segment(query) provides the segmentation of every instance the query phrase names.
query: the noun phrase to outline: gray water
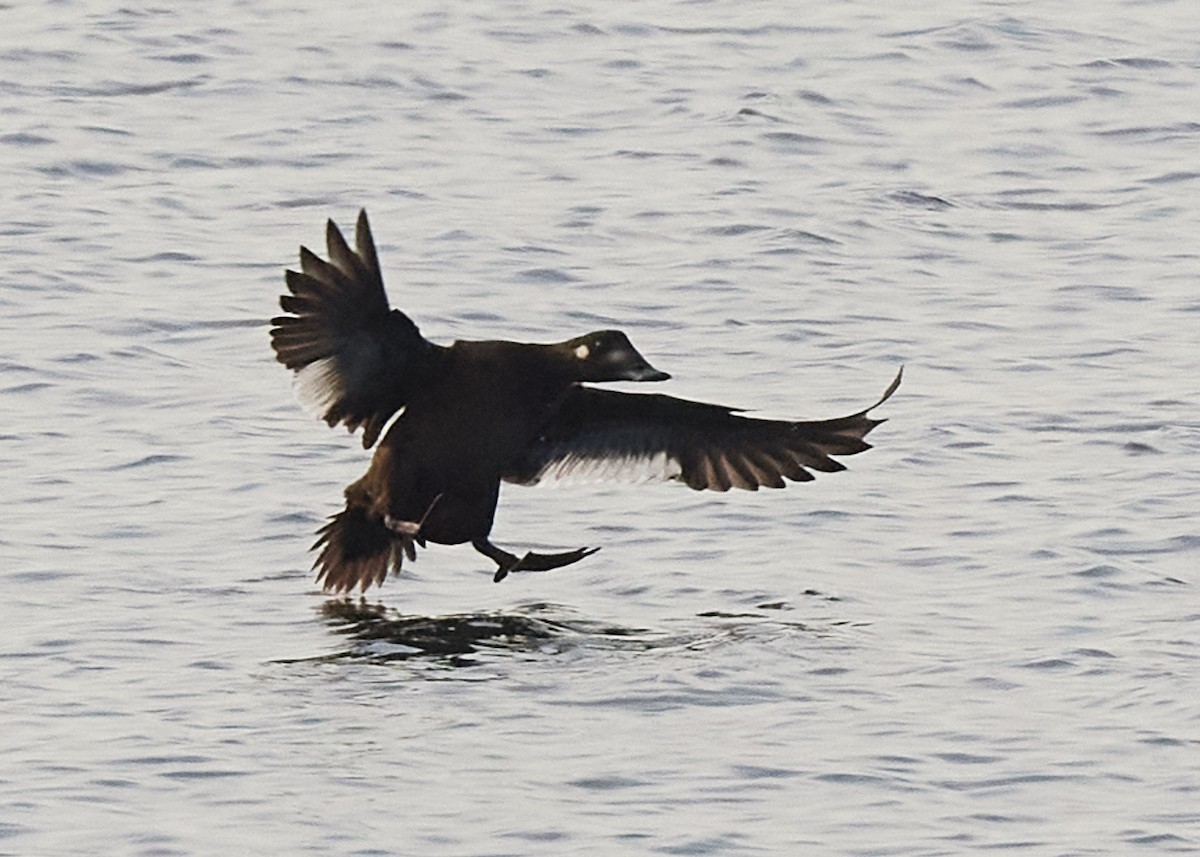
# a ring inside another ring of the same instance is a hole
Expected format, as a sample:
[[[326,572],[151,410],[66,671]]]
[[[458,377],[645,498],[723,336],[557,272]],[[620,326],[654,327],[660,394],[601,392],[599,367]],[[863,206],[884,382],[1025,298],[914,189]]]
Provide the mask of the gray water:
[[[198,4],[19,3],[0,8],[0,583],[0,853],[16,855],[398,854],[1069,855],[1200,853],[1200,536],[1196,519],[1200,486],[1200,26],[1191,0],[1155,2],[708,3],[215,3]],[[877,414],[889,418],[848,471],[780,492],[696,494],[678,485],[505,489],[494,539],[512,550],[604,546],[583,564],[492,584],[489,563],[466,547],[435,547],[364,602],[325,598],[309,573],[311,535],[368,461],[356,440],[305,415],[268,347],[267,322],[300,242],[319,248],[327,216],[349,226],[360,206],[371,212],[391,297],[433,338],[552,339],[617,326],[673,381],[655,390],[796,418],[842,415],[872,402],[903,363],[906,383]]]

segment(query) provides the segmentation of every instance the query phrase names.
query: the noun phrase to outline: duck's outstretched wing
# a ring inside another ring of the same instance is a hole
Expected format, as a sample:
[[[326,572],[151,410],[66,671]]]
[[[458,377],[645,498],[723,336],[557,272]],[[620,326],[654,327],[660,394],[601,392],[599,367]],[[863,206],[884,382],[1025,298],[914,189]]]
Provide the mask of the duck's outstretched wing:
[[[524,456],[509,467],[503,478],[519,484],[535,484],[544,479],[680,480],[695,490],[783,488],[786,480],[812,481],[811,470],[833,472],[846,468],[832,457],[856,454],[871,447],[863,438],[883,420],[868,418],[867,413],[890,397],[902,381],[900,372],[877,403],[852,415],[827,420],[790,422],[744,417],[732,408],[684,400],[660,394],[635,394],[585,387],[572,388],[556,414]]]
[[[410,392],[435,370],[436,355],[444,349],[425,340],[412,320],[402,312],[389,307],[365,210],[360,212],[356,228],[356,248],[353,252],[332,220],[326,224],[328,262],[301,246],[299,272],[287,270],[286,281],[290,294],[281,295],[280,304],[287,314],[272,319],[271,340],[278,361],[296,372],[299,397],[331,426],[344,422],[350,432],[362,427],[364,449],[374,445],[385,422],[408,401]]]

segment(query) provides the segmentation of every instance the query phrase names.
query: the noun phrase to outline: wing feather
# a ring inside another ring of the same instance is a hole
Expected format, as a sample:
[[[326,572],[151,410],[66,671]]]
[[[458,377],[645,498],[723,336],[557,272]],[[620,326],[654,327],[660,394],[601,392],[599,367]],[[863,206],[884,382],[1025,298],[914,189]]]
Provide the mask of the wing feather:
[[[407,403],[414,388],[425,381],[436,368],[437,357],[444,349],[425,340],[412,320],[400,310],[390,310],[367,217],[363,210],[356,223],[355,250],[351,249],[332,219],[326,224],[327,261],[301,246],[299,271],[287,270],[285,279],[289,292],[279,299],[285,315],[272,319],[271,339],[278,361],[295,372],[300,400],[321,415],[330,426],[343,422],[351,432],[363,428],[363,447],[373,446],[384,424]]]
[[[636,394],[579,386],[572,388],[531,447],[507,468],[504,479],[524,485],[581,475],[604,478],[678,480],[697,490],[783,488],[787,481],[812,481],[814,472],[838,472],[846,466],[832,457],[857,454],[871,447],[863,438],[882,421],[866,415],[889,398],[900,383],[900,372],[877,403],[852,415],[827,420],[790,422],[746,417],[734,408],[691,401],[658,394]]]

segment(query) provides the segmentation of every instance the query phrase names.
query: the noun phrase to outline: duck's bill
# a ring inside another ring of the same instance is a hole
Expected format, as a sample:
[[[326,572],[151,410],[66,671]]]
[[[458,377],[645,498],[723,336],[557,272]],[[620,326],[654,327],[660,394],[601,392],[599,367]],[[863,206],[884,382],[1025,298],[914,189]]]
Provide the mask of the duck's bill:
[[[658,370],[647,363],[644,365],[627,370],[623,376],[623,380],[643,382],[644,381],[664,381],[670,379],[671,376],[667,373]]]

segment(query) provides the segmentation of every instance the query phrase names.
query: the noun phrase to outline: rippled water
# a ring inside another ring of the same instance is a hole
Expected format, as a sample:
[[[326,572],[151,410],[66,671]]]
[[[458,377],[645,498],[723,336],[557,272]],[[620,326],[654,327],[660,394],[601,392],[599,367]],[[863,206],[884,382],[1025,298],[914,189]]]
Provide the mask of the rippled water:
[[[0,635],[0,854],[956,854],[984,851],[1066,855],[1200,852],[1200,599],[1198,585],[1200,56],[1192,4],[1166,1],[1092,4],[926,3],[917,11],[866,3],[784,4],[178,4],[150,7],[70,3],[0,8],[0,466],[4,474],[0,567],[6,598]],[[356,441],[305,416],[268,348],[265,324],[300,241],[318,246],[326,216],[348,224],[360,205],[371,212],[392,297],[435,339],[506,337],[549,341],[605,325],[623,327],[679,394],[798,418],[836,415],[872,402],[903,362],[907,379],[852,469],[785,492],[704,496],[673,486],[505,490],[494,538],[509,548],[605,547],[572,568],[491,584],[488,563],[467,548],[434,548],[367,602],[328,600],[311,583],[307,545],[367,461]]]

